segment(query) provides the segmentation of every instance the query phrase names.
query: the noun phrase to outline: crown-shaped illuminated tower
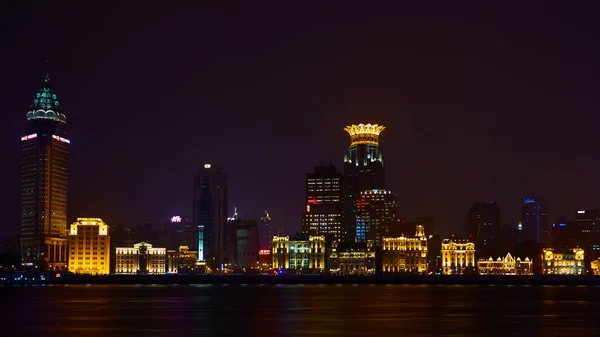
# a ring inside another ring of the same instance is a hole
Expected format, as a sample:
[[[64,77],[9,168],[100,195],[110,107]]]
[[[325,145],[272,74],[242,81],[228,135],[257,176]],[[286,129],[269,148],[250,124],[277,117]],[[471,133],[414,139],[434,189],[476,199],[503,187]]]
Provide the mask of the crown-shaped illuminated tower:
[[[67,195],[68,173],[68,147],[70,142],[66,137],[67,130],[66,119],[56,95],[51,86],[47,74],[43,86],[37,93],[29,110],[26,115],[25,131],[21,139],[22,146],[21,199],[21,259],[24,266],[38,270],[65,270],[67,266]]]
[[[355,240],[356,230],[356,201],[361,192],[385,189],[384,159],[382,154],[379,150],[379,137],[381,132],[385,130],[385,126],[376,124],[359,124],[347,126],[343,129],[348,132],[351,140],[348,153],[344,156],[344,166],[347,207],[345,224],[346,240],[351,241]]]

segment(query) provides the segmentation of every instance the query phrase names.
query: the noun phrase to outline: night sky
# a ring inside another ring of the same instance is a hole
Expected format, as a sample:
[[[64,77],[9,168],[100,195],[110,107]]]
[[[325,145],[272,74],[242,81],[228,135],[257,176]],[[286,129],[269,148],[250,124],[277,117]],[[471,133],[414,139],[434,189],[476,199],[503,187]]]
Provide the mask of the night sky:
[[[100,2],[54,2],[50,5],[33,5],[26,1],[0,4],[0,95],[3,107],[0,117],[1,237],[19,233],[21,139],[27,110],[43,81],[47,59],[51,80],[68,120],[70,145],[69,217],[101,217],[109,224],[163,223],[174,214],[191,215],[193,174],[205,163],[223,166],[229,176],[230,214],[236,205],[241,217],[258,219],[264,209],[270,210],[275,228],[283,227],[288,234],[300,231],[306,176],[317,164],[331,162],[340,169],[350,141],[342,126],[366,121],[387,125],[379,141],[386,160],[387,188],[398,193],[399,215],[409,219],[423,215],[433,215],[442,234],[465,230],[471,202],[493,200],[501,203],[503,223],[516,223],[520,212],[520,198],[533,192],[548,199],[550,221],[564,215],[571,219],[577,207],[600,208],[599,93],[600,75],[599,8],[594,2],[571,8],[521,2],[517,7],[437,6],[432,2],[423,7],[361,5],[285,2],[262,6],[198,7],[199,1],[161,3],[170,7],[160,7],[153,2],[125,1],[113,6]]]

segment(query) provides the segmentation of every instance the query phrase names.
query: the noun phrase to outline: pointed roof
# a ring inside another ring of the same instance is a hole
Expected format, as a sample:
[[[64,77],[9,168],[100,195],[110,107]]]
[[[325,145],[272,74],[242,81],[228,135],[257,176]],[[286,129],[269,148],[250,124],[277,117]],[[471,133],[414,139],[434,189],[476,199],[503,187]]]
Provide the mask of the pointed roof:
[[[66,123],[66,117],[62,112],[62,108],[57,98],[57,96],[50,85],[50,79],[47,73],[44,80],[44,86],[37,92],[32,104],[27,115],[27,120],[36,119],[50,119]]]

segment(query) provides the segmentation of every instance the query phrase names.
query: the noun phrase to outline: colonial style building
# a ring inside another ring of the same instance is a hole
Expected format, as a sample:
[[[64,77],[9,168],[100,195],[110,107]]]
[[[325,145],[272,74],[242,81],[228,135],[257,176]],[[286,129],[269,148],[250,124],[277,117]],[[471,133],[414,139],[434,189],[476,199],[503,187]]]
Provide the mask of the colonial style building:
[[[329,255],[329,270],[331,274],[338,275],[370,275],[375,273],[375,252],[372,240],[364,243],[341,243],[337,241],[332,241],[331,251]]]
[[[175,274],[190,273],[194,270],[196,264],[197,256],[197,251],[190,251],[188,246],[179,246],[179,250],[167,250],[167,273]]]
[[[476,269],[475,262],[475,244],[469,240],[452,237],[452,238],[443,240],[441,245],[442,263],[442,273],[445,275],[449,275],[471,273],[475,273]]]
[[[325,269],[326,251],[325,236],[321,235],[297,235],[292,237],[286,236],[274,236],[272,248],[273,264],[273,268],[278,269],[283,269],[294,270],[297,272],[314,272],[323,273]]]
[[[165,274],[166,254],[166,248],[154,248],[151,244],[144,242],[139,242],[141,243],[134,244],[133,247],[116,247],[116,274]]]
[[[491,257],[488,259],[479,259],[477,263],[478,270],[480,275],[532,275],[532,262],[527,256],[523,261],[518,256],[516,259],[509,253],[503,258],[498,257],[496,261]]]
[[[417,224],[415,236],[383,237],[382,252],[382,267],[384,273],[422,273],[427,271],[427,251],[428,253],[427,239],[425,235],[423,226]]]
[[[591,262],[591,269],[594,275],[600,275],[600,258]]]
[[[99,218],[78,218],[77,221],[70,226],[69,241],[69,252],[68,267],[69,271],[78,274],[103,275],[109,274],[110,249],[110,238],[108,232],[108,226]]]
[[[546,275],[580,275],[584,274],[584,250],[581,248],[575,248],[557,251],[551,248],[544,248],[542,255],[542,272]]]

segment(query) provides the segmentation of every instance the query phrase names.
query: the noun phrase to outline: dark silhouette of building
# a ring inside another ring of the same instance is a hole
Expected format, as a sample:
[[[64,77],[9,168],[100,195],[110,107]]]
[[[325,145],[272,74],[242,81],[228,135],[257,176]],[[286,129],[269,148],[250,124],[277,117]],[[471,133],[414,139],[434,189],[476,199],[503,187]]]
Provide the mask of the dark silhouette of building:
[[[472,205],[469,213],[468,226],[468,235],[476,244],[478,254],[483,256],[500,254],[502,252],[495,252],[493,248],[497,248],[497,243],[500,229],[501,219],[501,210],[498,203],[489,201],[491,202],[476,202]]]
[[[546,201],[542,198],[533,195],[522,199],[522,232],[523,238],[519,241],[528,241],[530,240],[538,244],[545,243],[549,238],[548,206]]]
[[[56,95],[50,85],[50,77],[46,76],[43,87],[37,94],[26,116],[25,131],[21,138],[22,148],[21,192],[21,261],[27,267],[38,267],[38,270],[65,270],[67,266],[67,215],[68,149],[70,142],[67,138],[67,126],[66,119]]]
[[[259,245],[259,237],[257,223],[253,220],[245,220],[236,230],[236,237],[237,241],[236,252],[236,264],[238,268],[249,270],[251,268],[257,268]]]
[[[199,261],[205,260],[212,269],[223,263],[225,251],[225,229],[227,218],[227,205],[228,201],[227,190],[227,177],[223,169],[211,166],[210,164],[205,164],[203,168],[198,171],[194,178],[193,217],[193,222],[198,228],[198,241],[192,248],[198,252],[198,257]]]
[[[321,235],[330,236],[334,240],[342,240],[345,234],[343,225],[344,221],[344,188],[343,177],[331,163],[327,166],[322,166],[315,167],[314,173],[310,173],[306,175],[306,210],[303,215],[302,220],[302,232],[313,235]]]
[[[271,217],[268,211],[266,209],[264,213],[260,220],[260,226],[259,230],[260,236],[260,242],[259,246],[260,250],[271,250],[272,244],[273,234],[271,226]]]
[[[393,231],[392,229],[397,221],[397,211],[396,194],[389,191],[373,189],[361,192],[356,199],[356,235],[355,240],[358,242],[364,242],[372,239],[377,247],[381,241],[382,237],[390,235]]]
[[[181,246],[194,247],[198,244],[197,239],[197,226],[194,226],[186,216],[172,216],[164,227],[165,245],[168,250],[177,250]]]
[[[379,135],[385,128],[384,126],[375,124],[360,124],[345,127],[344,130],[349,133],[351,142],[347,153],[344,157],[344,173],[346,192],[346,203],[345,226],[346,240],[351,242],[355,240],[357,223],[356,214],[356,201],[361,192],[377,189],[381,190],[385,189],[384,158],[382,154],[379,150]]]

